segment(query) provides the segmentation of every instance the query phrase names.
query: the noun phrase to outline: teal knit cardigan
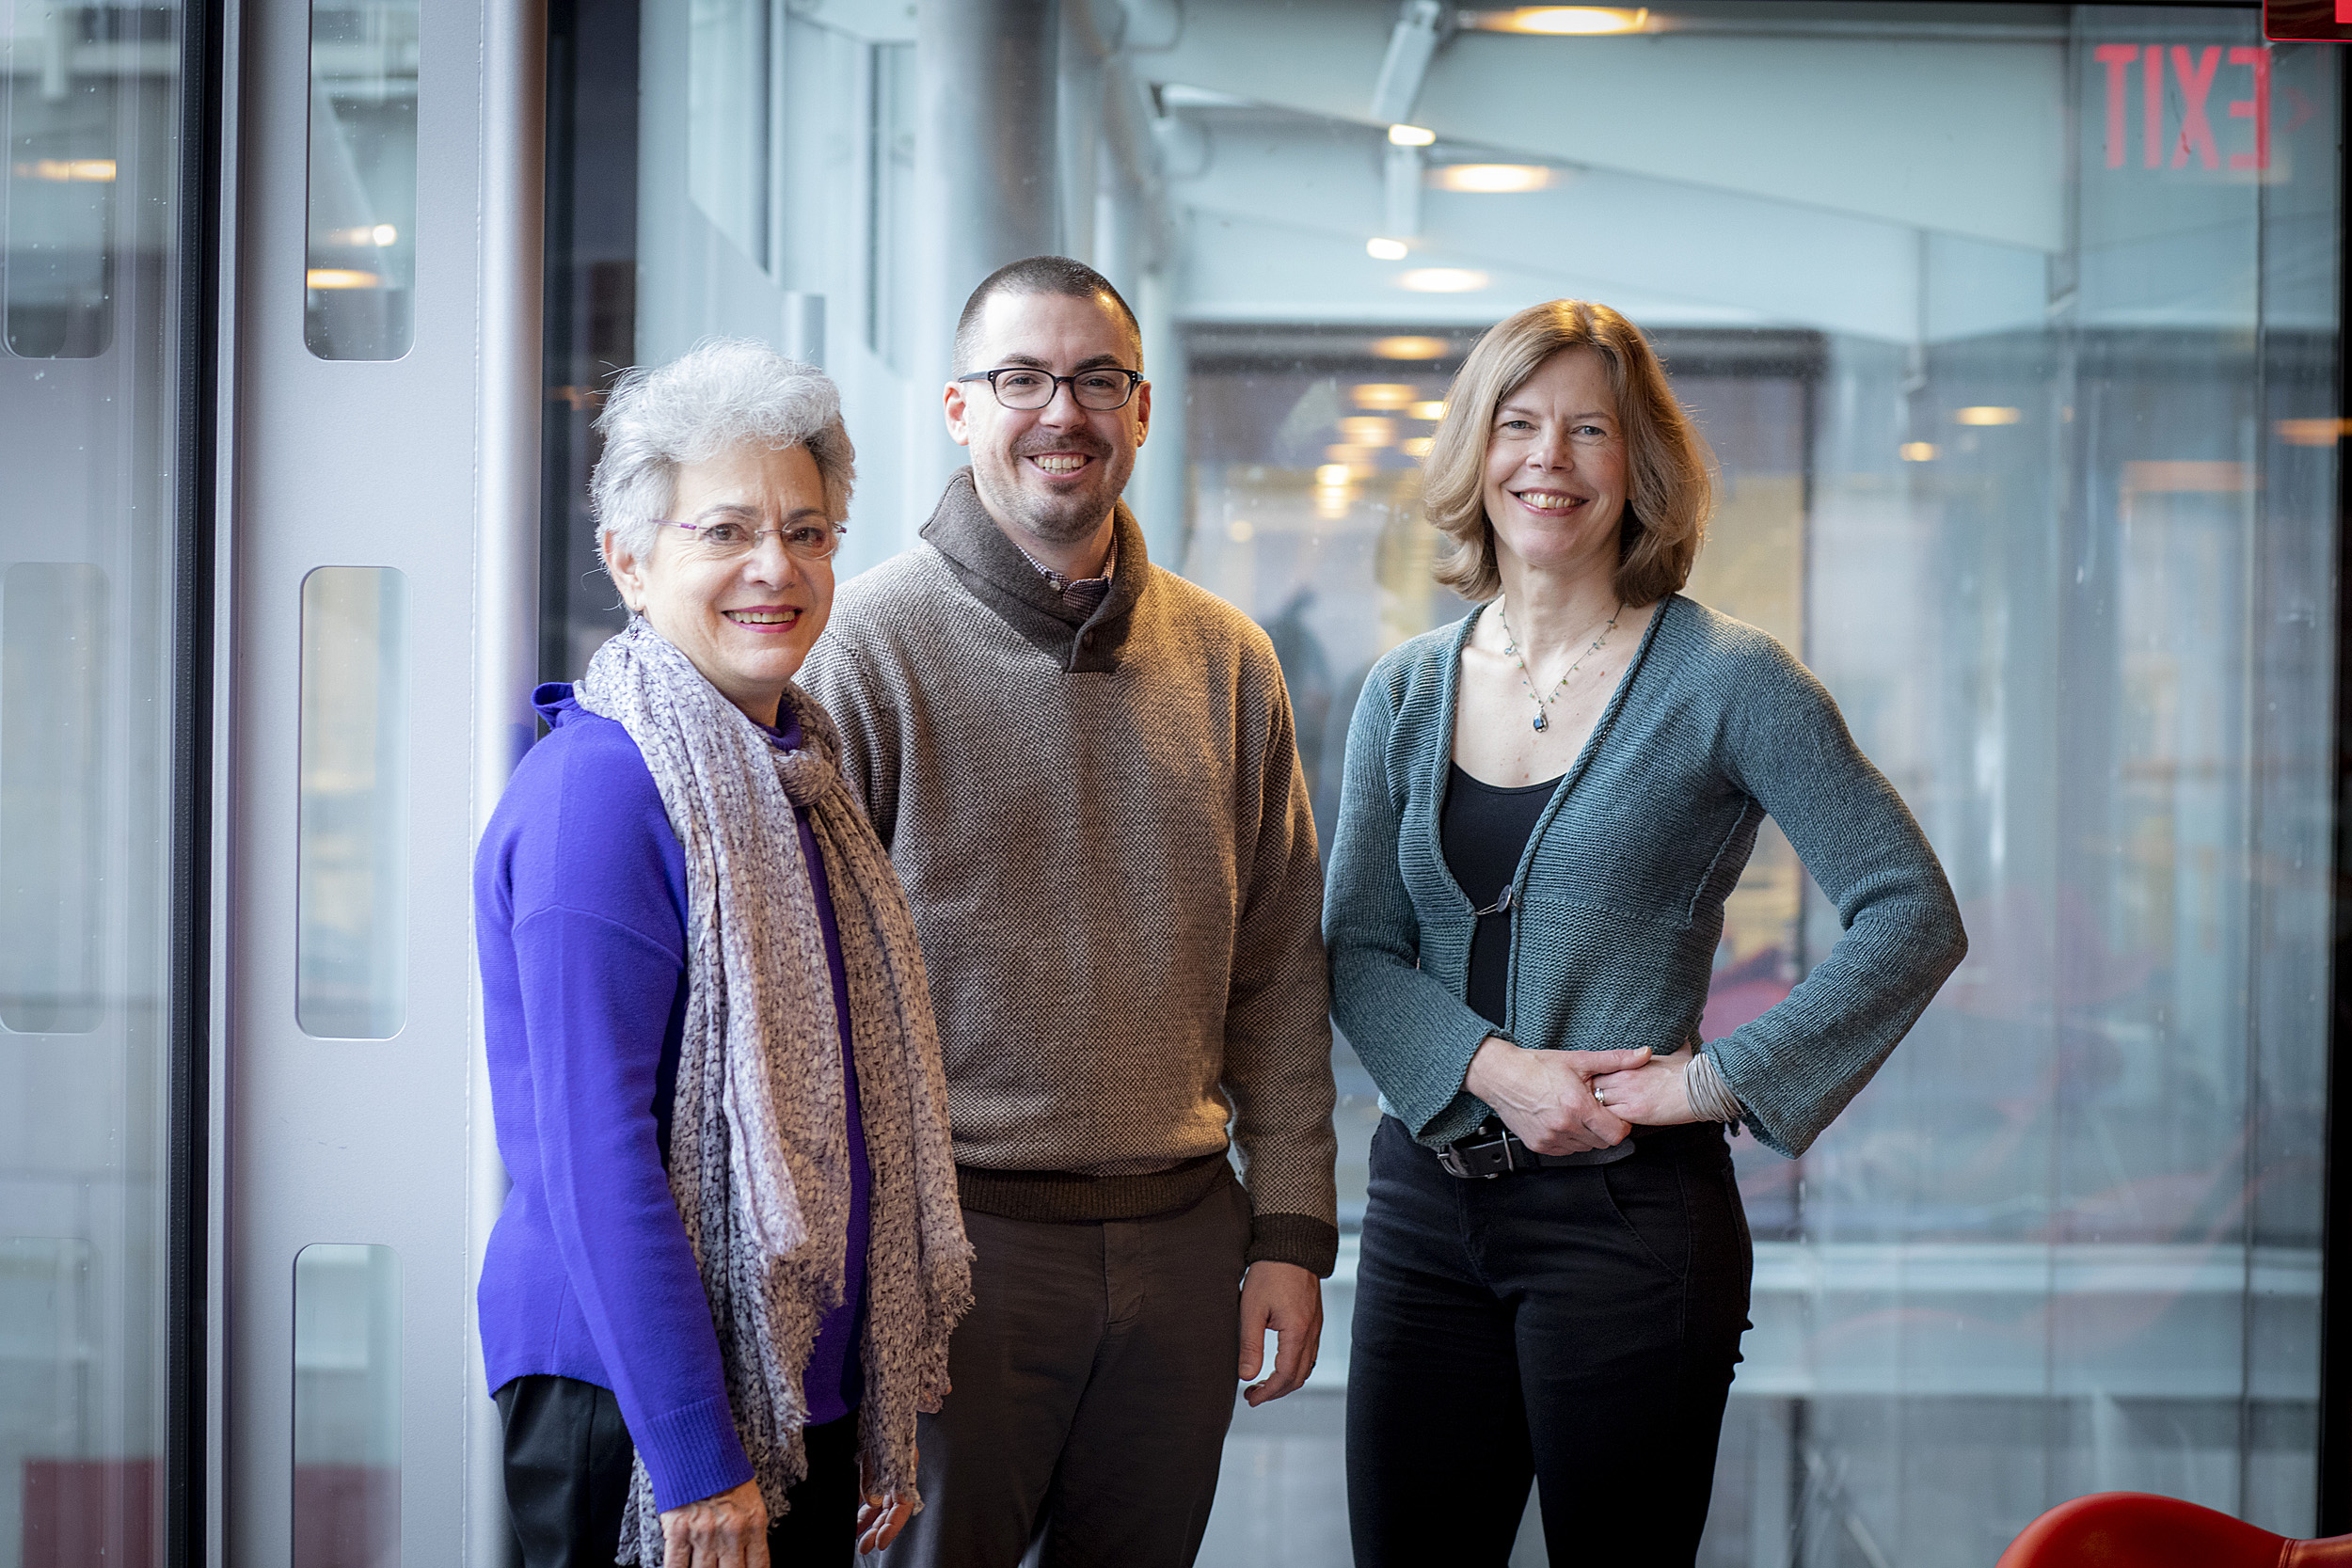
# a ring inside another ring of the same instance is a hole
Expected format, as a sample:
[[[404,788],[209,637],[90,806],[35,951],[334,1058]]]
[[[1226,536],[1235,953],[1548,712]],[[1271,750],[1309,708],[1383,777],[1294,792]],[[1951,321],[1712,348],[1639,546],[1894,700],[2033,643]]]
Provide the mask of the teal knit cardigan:
[[[1383,1093],[1382,1106],[1432,1147],[1470,1133],[1489,1109],[1462,1087],[1471,1055],[1490,1033],[1534,1048],[1588,1050],[1647,1046],[1663,1054],[1696,1037],[1728,895],[1769,813],[1838,912],[1845,934],[1780,1005],[1706,1047],[1761,1141],[1788,1156],[1801,1154],[1873,1074],[1966,953],[1955,899],[1935,855],[1897,791],[1856,748],[1829,693],[1776,640],[1678,594],[1662,601],[1614,695],[1537,822],[1515,874],[1507,1014],[1499,1031],[1463,1001],[1475,913],[1445,865],[1438,828],[1452,753],[1460,654],[1477,615],[1406,641],[1373,667],[1352,720],[1324,917],[1335,1018]]]

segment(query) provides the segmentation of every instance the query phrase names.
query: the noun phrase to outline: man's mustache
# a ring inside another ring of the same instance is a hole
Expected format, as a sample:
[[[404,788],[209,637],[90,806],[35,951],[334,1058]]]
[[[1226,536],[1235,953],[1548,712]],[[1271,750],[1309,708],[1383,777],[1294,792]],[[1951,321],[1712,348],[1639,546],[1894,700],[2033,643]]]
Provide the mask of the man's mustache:
[[[1019,457],[1057,452],[1073,452],[1105,460],[1113,454],[1113,448],[1096,437],[1088,436],[1083,437],[1067,436],[1050,439],[1032,436],[1019,439],[1012,450],[1012,455]]]

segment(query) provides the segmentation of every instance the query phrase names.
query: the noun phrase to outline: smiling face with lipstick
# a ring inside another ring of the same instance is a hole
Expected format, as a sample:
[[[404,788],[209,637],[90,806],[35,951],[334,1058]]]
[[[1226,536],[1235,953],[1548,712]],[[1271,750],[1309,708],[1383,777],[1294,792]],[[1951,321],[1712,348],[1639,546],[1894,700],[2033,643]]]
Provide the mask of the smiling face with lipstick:
[[[633,552],[615,537],[608,541],[608,565],[628,607],[684,654],[721,693],[758,722],[774,725],[782,695],[828,621],[834,590],[833,554],[837,538],[818,464],[806,448],[738,445],[677,467],[669,518],[658,519],[651,549]]]
[[[971,337],[966,376],[946,385],[944,406],[950,435],[971,451],[975,483],[983,506],[1001,530],[1034,559],[1073,579],[1098,576],[1111,546],[1113,508],[1130,478],[1150,421],[1151,386],[1139,382],[1116,408],[1089,407],[1126,388],[1140,361],[1140,344],[1122,310],[1107,298],[998,291],[987,296]],[[1054,377],[1042,407],[1009,406],[1033,400],[1037,380]]]

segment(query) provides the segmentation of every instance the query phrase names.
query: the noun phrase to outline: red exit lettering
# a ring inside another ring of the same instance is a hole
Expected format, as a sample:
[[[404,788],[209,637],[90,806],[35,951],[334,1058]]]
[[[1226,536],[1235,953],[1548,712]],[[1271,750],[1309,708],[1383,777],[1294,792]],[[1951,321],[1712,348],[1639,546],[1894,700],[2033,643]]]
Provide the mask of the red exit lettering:
[[[2225,55],[2224,46],[2101,44],[2092,53],[2106,73],[2106,165],[2112,169],[2125,165],[2133,66],[2138,64],[2138,99],[2142,167],[2156,168],[2168,166],[2164,108],[2168,75],[2179,89],[2182,104],[2178,133],[2169,145],[2169,167],[2184,168],[2193,154],[2204,169],[2223,166],[2207,106]],[[2227,117],[2252,120],[2252,151],[2231,151],[2226,166],[2233,171],[2267,170],[2270,166],[2270,55],[2266,46],[2227,46],[2227,64],[2250,72],[2250,96],[2227,103]]]

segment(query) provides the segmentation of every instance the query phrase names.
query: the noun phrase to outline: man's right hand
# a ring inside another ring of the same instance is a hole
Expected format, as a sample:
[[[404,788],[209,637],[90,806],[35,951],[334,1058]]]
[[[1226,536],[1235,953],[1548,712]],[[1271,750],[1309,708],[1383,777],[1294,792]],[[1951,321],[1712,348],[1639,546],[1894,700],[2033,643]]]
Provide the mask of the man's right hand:
[[[767,1544],[769,1514],[755,1479],[725,1492],[660,1513],[664,1549],[664,1568],[771,1568]]]
[[[1535,1153],[1558,1155],[1612,1147],[1627,1137],[1630,1125],[1595,1099],[1589,1081],[1597,1075],[1640,1068],[1651,1058],[1648,1048],[1607,1051],[1557,1051],[1523,1049],[1497,1037],[1488,1037],[1475,1053],[1465,1079],[1465,1089],[1494,1109],[1506,1127]]]

